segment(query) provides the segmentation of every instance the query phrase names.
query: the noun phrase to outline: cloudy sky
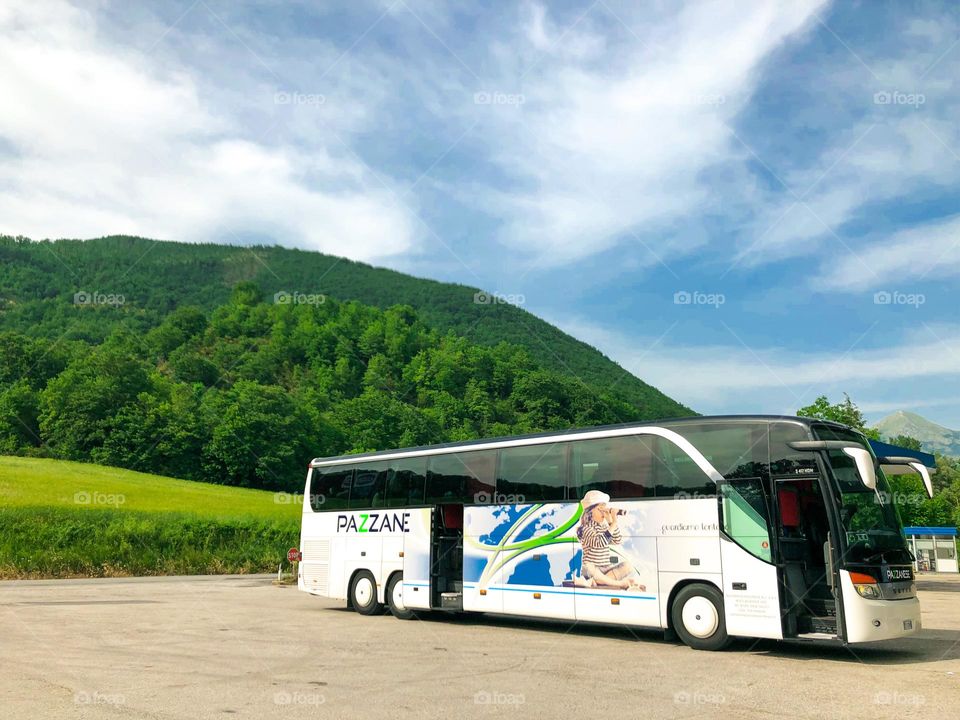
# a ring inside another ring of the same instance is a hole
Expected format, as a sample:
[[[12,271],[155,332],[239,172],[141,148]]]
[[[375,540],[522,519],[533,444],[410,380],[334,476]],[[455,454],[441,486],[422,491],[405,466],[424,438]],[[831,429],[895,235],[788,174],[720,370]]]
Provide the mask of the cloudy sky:
[[[324,4],[187,0],[162,4],[34,2],[0,6],[0,232],[38,237],[86,238],[121,233],[192,242],[271,243],[314,249],[509,295],[533,312],[600,348],[634,373],[701,412],[793,412],[819,395],[849,392],[874,420],[895,409],[910,409],[960,429],[960,213],[960,91],[960,9],[951,3],[705,2],[458,3],[400,0]]]

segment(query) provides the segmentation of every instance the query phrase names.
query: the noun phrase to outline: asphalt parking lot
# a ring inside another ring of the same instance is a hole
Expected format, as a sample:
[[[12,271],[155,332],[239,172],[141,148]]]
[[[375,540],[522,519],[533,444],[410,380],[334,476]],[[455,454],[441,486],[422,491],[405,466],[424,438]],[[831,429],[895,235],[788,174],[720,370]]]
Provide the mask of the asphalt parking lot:
[[[927,575],[920,582],[924,630],[913,638],[850,648],[822,644],[739,641],[730,652],[695,652],[654,632],[482,616],[401,622],[389,616],[363,617],[336,603],[273,585],[268,577],[224,577],[0,582],[0,716],[7,718],[300,718],[572,717],[719,718],[955,718],[960,701],[960,578]]]

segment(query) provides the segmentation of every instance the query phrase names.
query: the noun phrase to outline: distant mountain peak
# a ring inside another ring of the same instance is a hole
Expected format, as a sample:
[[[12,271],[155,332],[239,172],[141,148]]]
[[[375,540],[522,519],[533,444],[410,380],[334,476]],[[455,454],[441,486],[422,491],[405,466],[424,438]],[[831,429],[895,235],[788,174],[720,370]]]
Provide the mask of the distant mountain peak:
[[[904,410],[896,410],[873,425],[880,432],[881,436],[888,439],[903,435],[913,437],[921,442],[925,451],[960,457],[960,431],[952,430],[927,419],[916,413]]]

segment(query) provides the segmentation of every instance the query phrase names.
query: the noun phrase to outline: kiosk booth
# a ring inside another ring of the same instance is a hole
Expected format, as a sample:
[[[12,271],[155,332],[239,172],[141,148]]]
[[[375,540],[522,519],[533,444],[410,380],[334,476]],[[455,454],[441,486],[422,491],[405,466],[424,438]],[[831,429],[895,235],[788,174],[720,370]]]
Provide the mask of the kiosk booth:
[[[916,558],[914,565],[917,572],[935,572],[958,573],[958,565],[956,541],[958,533],[957,527],[904,527],[904,533]]]

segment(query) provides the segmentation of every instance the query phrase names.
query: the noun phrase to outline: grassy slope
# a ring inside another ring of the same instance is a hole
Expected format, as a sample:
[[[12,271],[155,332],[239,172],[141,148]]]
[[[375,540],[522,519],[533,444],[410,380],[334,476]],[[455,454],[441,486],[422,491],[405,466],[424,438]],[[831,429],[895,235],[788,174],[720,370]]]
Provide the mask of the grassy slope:
[[[0,457],[0,577],[51,577],[256,572],[275,570],[288,548],[297,544],[300,508],[291,496],[173,479],[113,468],[55,460]]]
[[[72,327],[75,335],[84,335],[83,323],[78,326],[76,309],[66,304],[78,290],[125,295],[124,313],[112,313],[126,322],[147,327],[178,305],[190,304],[209,309],[226,301],[233,285],[242,280],[255,280],[271,298],[278,291],[325,294],[341,300],[354,300],[381,307],[404,303],[415,307],[427,323],[443,331],[451,330],[475,342],[491,345],[503,340],[525,346],[534,358],[547,367],[579,378],[594,388],[610,390],[637,408],[637,418],[646,419],[690,415],[694,412],[632,375],[597,350],[520,308],[509,304],[479,304],[473,301],[477,288],[428,280],[319,253],[276,247],[247,248],[207,244],[159,243],[142,238],[112,237],[85,241],[64,240],[20,246],[0,245],[0,287],[14,288],[5,308],[0,303],[0,327],[26,329],[55,337]]]

